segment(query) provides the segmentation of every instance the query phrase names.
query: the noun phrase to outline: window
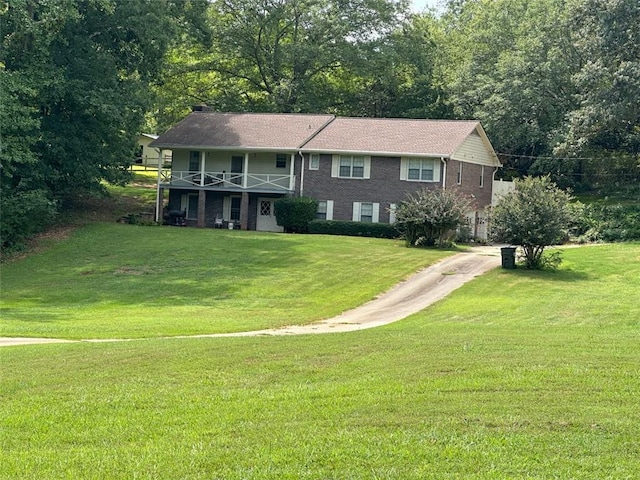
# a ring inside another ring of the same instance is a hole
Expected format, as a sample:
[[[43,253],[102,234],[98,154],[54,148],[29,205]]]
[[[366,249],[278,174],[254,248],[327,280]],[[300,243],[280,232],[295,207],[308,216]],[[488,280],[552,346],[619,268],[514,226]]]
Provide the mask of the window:
[[[364,178],[364,163],[365,165],[364,157],[358,156],[340,156],[339,176],[343,177]]]
[[[441,159],[435,158],[401,158],[400,167],[400,180],[416,182],[439,182],[441,173]]]
[[[480,180],[479,187],[482,188],[484,187],[484,178],[485,168],[483,164],[481,167],[480,176]]]
[[[309,170],[319,170],[320,156],[319,154],[312,154],[310,155],[309,164]]]
[[[189,194],[182,196],[181,205],[181,209],[186,212],[186,219],[197,219],[198,213],[198,194]]]
[[[327,214],[327,202],[325,201],[319,201],[317,211],[315,217],[317,219],[326,220]]]
[[[461,162],[460,161],[458,165],[457,180],[457,184],[460,185],[461,185],[462,181],[462,177],[463,163]]]
[[[360,206],[360,221],[363,222],[367,222],[371,223],[373,219],[373,204],[371,203],[361,203]]]
[[[430,181],[434,180],[434,159],[410,159],[408,162],[408,166],[407,177],[409,180]]]
[[[322,220],[333,220],[333,200],[327,200],[325,201],[318,201],[318,208],[316,212],[315,218]]]
[[[352,220],[354,221],[379,223],[379,203],[365,202],[353,202],[353,213]]]
[[[276,157],[276,168],[286,168],[287,158],[286,154],[277,154]]]
[[[192,172],[198,172],[200,169],[200,152],[198,151],[190,151],[189,158],[189,171]]]
[[[241,201],[241,197],[231,197],[230,212],[230,220],[233,221],[239,221],[240,219]]]

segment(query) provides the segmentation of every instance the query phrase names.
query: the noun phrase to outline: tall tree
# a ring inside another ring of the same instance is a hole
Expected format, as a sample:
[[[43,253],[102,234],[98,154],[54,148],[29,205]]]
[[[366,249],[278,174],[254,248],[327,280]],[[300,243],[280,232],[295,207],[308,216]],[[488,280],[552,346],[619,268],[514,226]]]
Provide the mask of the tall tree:
[[[0,61],[12,103],[7,108],[19,110],[32,131],[26,136],[26,125],[20,130],[3,128],[3,142],[9,146],[23,135],[28,154],[16,157],[11,153],[12,159],[3,164],[3,187],[46,192],[43,196],[61,206],[81,192],[101,190],[103,181],[120,182],[127,179],[126,167],[132,159],[136,141],[146,111],[152,103],[147,86],[158,76],[167,48],[174,42],[176,37],[201,17],[208,4],[205,0],[129,0],[125,2],[114,0],[13,0],[2,13],[3,34]],[[20,169],[19,177],[11,166],[17,163],[16,158],[29,158],[30,169]]]
[[[578,0],[571,4],[569,22],[573,27],[571,35],[575,49],[582,57],[582,66],[572,77],[576,87],[577,106],[568,116],[568,121],[564,127],[565,139],[558,146],[555,152],[565,155],[579,155],[593,158],[582,162],[584,170],[594,184],[600,186],[615,184],[636,184],[640,179],[640,57],[640,4],[635,0]]]
[[[344,113],[367,83],[361,80],[362,67],[374,57],[381,55],[377,47],[403,19],[408,9],[408,2],[404,0],[219,0],[212,2],[211,24],[217,38],[211,49],[176,54],[173,69],[167,73],[167,82],[174,84],[184,83],[180,78],[186,76],[195,77],[197,85],[187,86],[189,95],[218,109],[291,112],[330,111]]]

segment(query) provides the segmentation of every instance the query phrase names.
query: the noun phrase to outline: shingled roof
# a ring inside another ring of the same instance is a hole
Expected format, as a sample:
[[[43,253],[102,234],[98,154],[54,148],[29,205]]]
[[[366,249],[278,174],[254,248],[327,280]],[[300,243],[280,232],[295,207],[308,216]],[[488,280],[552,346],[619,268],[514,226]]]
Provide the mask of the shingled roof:
[[[172,148],[240,149],[251,150],[294,151],[336,153],[354,153],[396,156],[403,155],[418,155],[450,158],[458,151],[469,136],[474,134],[479,136],[493,155],[495,154],[479,122],[474,120],[467,121],[412,119],[395,119],[335,117],[331,115],[289,114],[221,113],[207,111],[195,111],[152,143],[152,147]]]
[[[336,118],[304,145],[304,151],[329,151],[337,153],[351,152],[394,155],[409,154],[450,157],[459,148],[464,141],[480,124],[476,121],[456,121],[413,119],[351,118]]]
[[[241,149],[280,150],[298,150],[307,140],[318,132],[325,124],[335,118],[331,115],[283,114],[225,113],[197,111],[192,113],[153,142],[152,147],[171,148]]]

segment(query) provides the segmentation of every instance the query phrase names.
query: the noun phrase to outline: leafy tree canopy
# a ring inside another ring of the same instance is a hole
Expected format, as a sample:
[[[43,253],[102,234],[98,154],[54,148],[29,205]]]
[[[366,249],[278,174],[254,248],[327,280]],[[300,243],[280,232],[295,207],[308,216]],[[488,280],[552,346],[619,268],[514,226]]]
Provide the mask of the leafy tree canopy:
[[[524,249],[525,264],[526,268],[537,269],[543,266],[543,252],[546,247],[562,243],[567,238],[569,225],[572,218],[570,206],[570,195],[556,186],[546,175],[545,177],[528,177],[515,181],[515,190],[501,198],[498,204],[492,209],[490,223],[492,237],[498,241],[520,246]]]

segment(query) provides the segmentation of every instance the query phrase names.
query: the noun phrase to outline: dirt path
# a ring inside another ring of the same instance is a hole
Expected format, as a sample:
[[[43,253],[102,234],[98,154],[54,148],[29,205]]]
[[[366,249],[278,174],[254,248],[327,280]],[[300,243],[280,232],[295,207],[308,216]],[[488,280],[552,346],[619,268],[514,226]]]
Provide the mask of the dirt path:
[[[343,313],[338,316],[312,324],[244,332],[171,337],[169,338],[198,338],[288,335],[315,334],[346,332],[376,327],[397,321],[421,310],[443,298],[453,291],[474,278],[500,265],[501,260],[499,246],[475,247],[469,251],[457,254],[420,271],[376,298],[361,306]],[[0,337],[0,346],[20,345],[42,343],[67,343],[72,341],[60,339]],[[121,339],[105,340],[81,340],[85,342],[104,342],[127,341]]]

